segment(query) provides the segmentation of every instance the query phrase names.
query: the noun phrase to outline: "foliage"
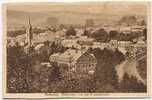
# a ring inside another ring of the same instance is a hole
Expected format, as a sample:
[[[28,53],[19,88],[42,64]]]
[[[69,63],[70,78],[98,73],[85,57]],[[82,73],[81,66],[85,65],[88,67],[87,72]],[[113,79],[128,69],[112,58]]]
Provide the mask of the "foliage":
[[[47,30],[36,28],[32,28],[32,33],[36,34],[43,33]]]
[[[68,28],[65,26],[67,25],[61,24],[60,24],[59,27],[61,30],[64,29]]]
[[[145,26],[143,25],[147,25],[146,24],[145,20],[141,20],[140,25]]]
[[[143,33],[144,38],[145,36],[145,40],[147,40],[147,28],[144,28]]]
[[[112,39],[116,39],[117,37],[118,32],[116,31],[110,31],[109,34],[109,38]]]
[[[95,74],[89,78],[80,79],[72,78],[68,78],[64,77],[62,72],[61,74],[61,68],[65,66],[59,66],[58,63],[51,63],[51,67],[44,66],[46,65],[41,65],[42,59],[43,58],[47,59],[48,62],[48,60],[50,55],[54,53],[61,53],[68,49],[61,45],[61,43],[54,42],[50,43],[46,42],[44,44],[49,48],[44,48],[44,51],[39,55],[33,55],[29,57],[29,56],[24,53],[23,47],[21,47],[17,44],[13,47],[8,47],[7,50],[7,60],[8,64],[7,69],[8,67],[7,78],[8,78],[7,83],[8,81],[7,91],[10,93],[23,93],[27,92],[34,93],[42,92],[44,93],[48,92],[55,93],[67,93],[71,92],[76,93],[83,93],[81,92],[88,93],[107,93],[114,92],[112,93],[121,92],[145,92],[146,90],[146,86],[139,81],[134,77],[130,77],[126,74],[125,74],[123,79],[119,84],[118,81],[118,77],[115,68],[115,66],[119,64],[125,60],[125,58],[123,54],[117,48],[115,51],[105,48],[101,50],[100,48],[89,48],[88,52],[93,53],[97,60],[97,64],[95,72]],[[103,34],[99,32],[104,32],[103,30],[93,34],[97,34],[96,36],[100,35],[102,36]],[[47,49],[48,49],[49,53],[46,53]],[[116,35],[111,35],[111,37],[115,36]]]
[[[122,81],[121,82],[119,86],[121,87],[119,87],[120,91],[124,92],[128,92],[127,93],[129,92],[134,93],[141,93],[146,92],[146,86],[134,77],[132,75],[130,78],[128,74],[125,74]]]
[[[26,27],[25,29],[15,30],[6,32],[8,33],[6,34],[10,37],[15,37],[19,35],[25,34],[26,32]],[[36,34],[43,33],[47,30],[36,28],[32,28],[32,33]]]
[[[76,31],[75,31],[74,27],[70,26],[67,31],[66,34],[66,36],[75,36],[76,35]]]
[[[102,50],[98,48],[96,49],[94,49],[93,52],[95,56],[97,59],[97,65],[96,69],[95,76],[98,80],[98,81],[104,83],[102,84],[107,84],[107,83],[111,85],[113,85],[117,84],[117,77],[115,69],[114,65],[115,66],[112,61],[114,53],[112,51],[105,48],[106,49]]]
[[[83,35],[84,36],[88,36],[89,38],[91,33],[87,30],[84,30]]]
[[[120,25],[126,23],[124,24],[131,25],[135,25],[133,24],[137,23],[137,18],[134,16],[123,16],[119,21],[119,23]]]
[[[9,47],[7,50],[7,63],[8,61],[7,68],[7,92],[27,92],[28,90],[27,91],[27,86],[28,86],[26,82],[26,70],[25,72],[26,68],[26,64],[23,62],[27,59],[23,60],[23,59],[19,57],[25,56],[25,54],[21,48],[20,46],[16,46],[12,47]]]
[[[7,31],[7,36],[14,37],[18,36],[19,35],[25,34],[26,32],[26,30],[24,29],[20,29],[22,30],[9,31]]]
[[[125,60],[125,56],[122,52],[121,53],[117,47],[116,49],[113,56],[113,60],[112,60],[114,65],[117,65],[121,63]]]
[[[109,37],[107,32],[103,29],[100,29],[98,30],[93,33],[92,33],[91,37],[92,37],[98,41],[103,42],[108,42],[109,41]]]

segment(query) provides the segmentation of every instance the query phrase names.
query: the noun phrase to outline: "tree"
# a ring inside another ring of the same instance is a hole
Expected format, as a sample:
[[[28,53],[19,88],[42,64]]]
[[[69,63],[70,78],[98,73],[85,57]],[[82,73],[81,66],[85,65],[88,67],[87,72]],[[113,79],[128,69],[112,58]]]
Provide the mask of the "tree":
[[[76,33],[75,29],[71,26],[70,26],[67,31],[66,34],[66,36],[75,36],[76,34]]]
[[[109,32],[109,35],[110,39],[116,39],[117,37],[118,32],[117,31],[113,31],[113,30]]]
[[[112,51],[107,49],[106,48],[102,50],[99,48],[96,49],[95,50],[94,48],[93,53],[97,59],[97,63],[95,75],[96,79],[102,84],[107,84],[107,83],[113,86],[117,85],[118,80],[117,79],[116,71],[114,65],[112,61],[113,55],[114,55]]]
[[[55,63],[52,63],[53,69],[51,75],[51,79],[54,79],[52,80],[56,79],[54,80],[59,79],[62,77],[62,76],[57,62],[53,62]]]
[[[62,30],[63,29],[67,27],[63,24],[60,24],[59,28]]]
[[[21,29],[19,30],[11,31],[7,31],[7,36],[11,37],[15,37],[19,35],[25,34],[26,32],[26,30],[25,29]]]
[[[136,79],[136,77],[131,76],[131,78],[128,74],[124,74],[123,79],[120,83],[119,88],[120,86],[119,90],[120,88],[120,91],[125,92],[130,92],[133,93],[131,92],[137,93],[141,93],[146,92],[146,86],[141,82]]]
[[[93,33],[92,32],[92,37],[98,41],[103,42],[108,42],[109,41],[109,37],[107,33],[104,29],[100,29],[98,30]]]
[[[131,25],[135,25],[133,24],[137,23],[137,18],[134,16],[124,16],[120,19],[119,23],[120,25],[126,23],[124,24]]]
[[[144,26],[145,25],[146,25],[145,19],[144,21],[143,19],[140,23],[140,25]]]
[[[143,33],[143,34],[145,38],[146,41],[147,39],[147,28],[144,28]]]
[[[90,36],[90,32],[88,30],[84,30],[83,34],[84,36],[88,36],[89,37]]]
[[[122,52],[121,53],[118,49],[117,47],[114,53],[113,62],[114,65],[118,65],[119,64],[123,61],[125,60],[125,56]]]
[[[21,49],[23,49],[22,47],[18,45],[18,44],[17,42],[16,46],[11,47],[7,48],[7,92],[12,93],[24,92],[28,92],[28,85],[26,83],[26,70],[27,64],[26,59],[27,61],[26,57],[23,56],[25,56],[25,52]]]
[[[124,41],[125,39],[125,34],[123,33],[118,33],[117,36],[117,40],[120,41]]]
[[[32,33],[36,34],[43,33],[46,31],[43,29],[36,28],[32,28]]]

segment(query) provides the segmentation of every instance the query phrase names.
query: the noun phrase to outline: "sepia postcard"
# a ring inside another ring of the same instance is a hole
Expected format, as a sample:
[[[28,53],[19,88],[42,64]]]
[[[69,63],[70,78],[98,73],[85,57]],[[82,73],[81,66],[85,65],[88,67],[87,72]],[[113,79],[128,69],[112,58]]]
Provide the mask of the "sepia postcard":
[[[150,2],[138,1],[121,1],[117,2],[111,1],[105,1],[99,2],[74,2],[68,3],[62,2],[50,2],[44,3],[45,2],[34,3],[9,3],[3,4],[3,81],[3,98],[117,98],[140,97],[151,97],[151,92],[150,87],[151,82],[150,44],[150,37],[151,31],[150,27],[151,23]]]

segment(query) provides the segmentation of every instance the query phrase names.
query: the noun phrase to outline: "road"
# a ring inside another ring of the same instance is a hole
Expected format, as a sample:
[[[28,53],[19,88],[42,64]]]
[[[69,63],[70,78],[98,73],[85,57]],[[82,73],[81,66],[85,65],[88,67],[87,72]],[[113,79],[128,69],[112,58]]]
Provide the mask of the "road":
[[[136,66],[137,66],[136,59],[128,59],[124,61],[120,64],[116,66],[116,68],[117,74],[119,78],[119,83],[123,78],[123,76],[126,72],[129,76],[129,77],[133,76],[137,78],[137,80],[141,81],[143,84],[146,84],[146,82],[140,75]]]

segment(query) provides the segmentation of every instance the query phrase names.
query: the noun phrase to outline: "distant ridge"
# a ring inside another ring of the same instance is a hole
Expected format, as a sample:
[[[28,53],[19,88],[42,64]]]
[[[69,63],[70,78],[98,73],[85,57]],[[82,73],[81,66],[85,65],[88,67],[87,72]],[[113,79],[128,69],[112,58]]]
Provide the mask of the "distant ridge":
[[[107,13],[101,11],[101,13],[97,13],[81,12],[64,11],[52,11],[36,12],[30,12],[22,11],[8,10],[7,12],[8,28],[18,27],[22,26],[26,26],[27,24],[27,18],[28,14],[30,16],[32,25],[37,26],[44,26],[50,24],[47,22],[48,18],[56,18],[58,20],[58,24],[79,24],[84,25],[85,21],[85,20],[89,19],[93,19],[94,20],[96,24],[101,24],[106,23],[106,24],[110,23],[110,24],[120,20],[124,15],[117,14]],[[140,15],[138,16],[144,17],[144,15]],[[49,23],[53,24],[53,21]],[[120,21],[123,22],[127,22],[125,21]],[[134,15],[130,15],[128,16],[132,16]],[[129,17],[128,21],[130,19]]]

